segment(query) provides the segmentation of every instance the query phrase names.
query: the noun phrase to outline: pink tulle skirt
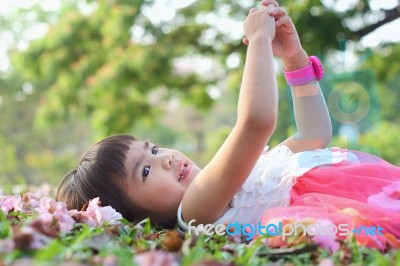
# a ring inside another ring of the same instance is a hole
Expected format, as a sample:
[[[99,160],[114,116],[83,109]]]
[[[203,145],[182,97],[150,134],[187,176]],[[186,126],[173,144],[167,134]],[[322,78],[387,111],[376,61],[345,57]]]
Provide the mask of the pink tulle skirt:
[[[336,225],[347,224],[352,229],[360,230],[353,234],[359,244],[369,247],[375,247],[383,250],[390,246],[398,248],[400,243],[400,168],[372,155],[356,151],[349,151],[337,148],[331,149],[342,152],[350,152],[357,156],[359,162],[344,161],[337,164],[317,167],[307,172],[298,178],[292,190],[290,206],[273,208],[266,211],[261,220],[262,224],[266,224],[277,218],[291,218],[297,220],[310,218],[316,220],[327,220]],[[361,228],[369,227],[381,228],[380,234],[369,233]],[[343,239],[350,236],[336,234],[337,238]]]

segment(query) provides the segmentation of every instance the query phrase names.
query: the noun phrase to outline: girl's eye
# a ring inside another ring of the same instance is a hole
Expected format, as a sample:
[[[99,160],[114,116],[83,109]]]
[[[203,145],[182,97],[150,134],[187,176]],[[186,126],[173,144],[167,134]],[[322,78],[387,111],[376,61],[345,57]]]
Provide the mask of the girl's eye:
[[[150,168],[152,167],[148,166],[145,166],[143,169],[142,174],[142,178],[143,182],[146,180],[150,172]]]
[[[153,146],[151,150],[152,154],[154,154],[154,155],[158,153],[159,149],[159,147],[157,146]]]

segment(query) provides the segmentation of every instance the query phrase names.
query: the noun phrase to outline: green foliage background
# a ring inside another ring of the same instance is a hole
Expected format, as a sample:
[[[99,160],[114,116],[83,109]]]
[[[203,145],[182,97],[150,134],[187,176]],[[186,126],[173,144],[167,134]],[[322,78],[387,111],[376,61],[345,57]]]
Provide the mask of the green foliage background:
[[[237,96],[239,90],[246,48],[241,42],[242,36],[234,35],[223,21],[232,20],[239,29],[250,7],[256,5],[258,1],[221,0],[217,1],[193,1],[175,11],[173,18],[165,20],[147,16],[156,1],[127,0],[91,1],[64,0],[59,11],[47,11],[38,4],[28,9],[20,9],[1,16],[0,36],[8,36],[9,52],[12,66],[0,73],[0,182],[15,183],[24,180],[29,183],[40,183],[45,181],[56,184],[63,174],[74,167],[81,153],[92,143],[110,134],[131,133],[142,139],[148,138],[161,145],[177,148],[188,154],[203,166],[207,162],[227,135],[235,121]],[[357,140],[337,135],[342,122],[332,119],[336,133],[331,144],[366,151],[380,156],[394,164],[400,164],[399,147],[399,78],[400,66],[398,62],[400,47],[397,43],[385,43],[373,48],[364,48],[359,41],[380,21],[370,19],[378,13],[389,22],[390,16],[399,17],[395,10],[371,10],[368,0],[359,0],[346,11],[340,11],[317,0],[283,1],[279,3],[286,8],[297,26],[304,47],[310,55],[315,54],[324,59],[328,76],[322,84],[327,99],[335,87],[346,81],[353,81],[369,94],[371,102],[366,118],[351,124],[361,132]],[[274,146],[295,131],[290,97],[277,60],[280,95],[279,125],[269,145]],[[340,104],[345,112],[351,112],[360,107],[357,91],[343,95]],[[46,35],[33,40],[26,40],[26,31],[37,25],[49,25]],[[349,66],[342,58],[352,53],[359,59],[355,65]],[[21,43],[27,44],[27,49],[21,49]]]

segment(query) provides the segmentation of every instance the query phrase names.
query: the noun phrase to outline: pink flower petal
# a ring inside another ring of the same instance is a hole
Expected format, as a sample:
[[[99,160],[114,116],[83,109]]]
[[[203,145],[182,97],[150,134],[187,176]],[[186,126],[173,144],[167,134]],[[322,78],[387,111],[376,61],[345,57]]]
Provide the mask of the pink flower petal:
[[[135,262],[140,266],[156,265],[161,266],[170,266],[179,265],[174,256],[170,253],[159,251],[150,251],[142,253],[141,253],[135,256]]]
[[[325,234],[327,235],[318,234],[313,237],[314,242],[324,248],[328,248],[331,252],[334,252],[338,250],[340,246],[338,242],[336,241],[335,240],[335,236],[333,235]]]
[[[17,211],[22,211],[22,206],[23,206],[22,202],[21,197],[20,195],[8,195],[6,196],[0,196],[0,209],[7,214],[8,212],[12,210]]]
[[[86,211],[86,212],[91,219],[97,222],[97,224],[96,226],[100,224],[101,222],[101,216],[99,204],[99,197],[97,197],[89,201],[88,207]]]
[[[340,246],[338,242],[336,240],[336,236],[333,231],[329,231],[328,229],[333,227],[337,227],[333,224],[333,222],[327,219],[318,219],[315,223],[322,228],[322,227],[327,229],[322,231],[321,232],[316,234],[313,238],[314,242],[320,245],[324,248],[328,248],[330,251],[334,252],[338,250]]]
[[[122,215],[113,208],[111,206],[107,206],[105,207],[101,207],[100,209],[101,221],[106,222],[111,225],[115,225],[120,224],[120,220],[123,218]]]
[[[319,264],[317,265],[320,266],[334,266],[334,262],[330,259],[328,258],[324,258],[326,259],[321,260]]]

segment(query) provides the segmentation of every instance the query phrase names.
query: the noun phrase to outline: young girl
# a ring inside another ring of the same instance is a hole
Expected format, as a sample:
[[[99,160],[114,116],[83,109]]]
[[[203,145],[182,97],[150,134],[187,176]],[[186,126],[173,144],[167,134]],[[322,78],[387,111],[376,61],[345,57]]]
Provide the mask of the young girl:
[[[81,159],[77,168],[66,175],[58,187],[56,199],[65,202],[69,209],[81,209],[91,198],[100,197],[102,205],[111,205],[127,219],[136,221],[149,217],[153,222],[167,226],[177,223],[185,230],[189,221],[195,220],[194,224],[216,224],[233,222],[254,224],[260,221],[266,223],[277,217],[308,217],[330,219],[333,223],[347,222],[354,226],[366,221],[372,225],[381,226],[385,232],[399,238],[400,198],[400,169],[372,155],[339,149],[324,149],[331,139],[331,124],[325,101],[317,81],[323,77],[323,70],[317,57],[308,57],[301,45],[294,25],[283,9],[273,0],[262,0],[263,9],[253,8],[244,23],[245,43],[248,47],[246,60],[238,103],[237,121],[230,134],[211,161],[202,169],[179,151],[157,147],[149,141],[140,141],[129,135],[117,135],[104,139],[91,148]],[[275,129],[278,111],[278,96],[273,59],[274,54],[282,59],[286,78],[291,87],[297,128],[298,132],[270,151],[265,146]]]

